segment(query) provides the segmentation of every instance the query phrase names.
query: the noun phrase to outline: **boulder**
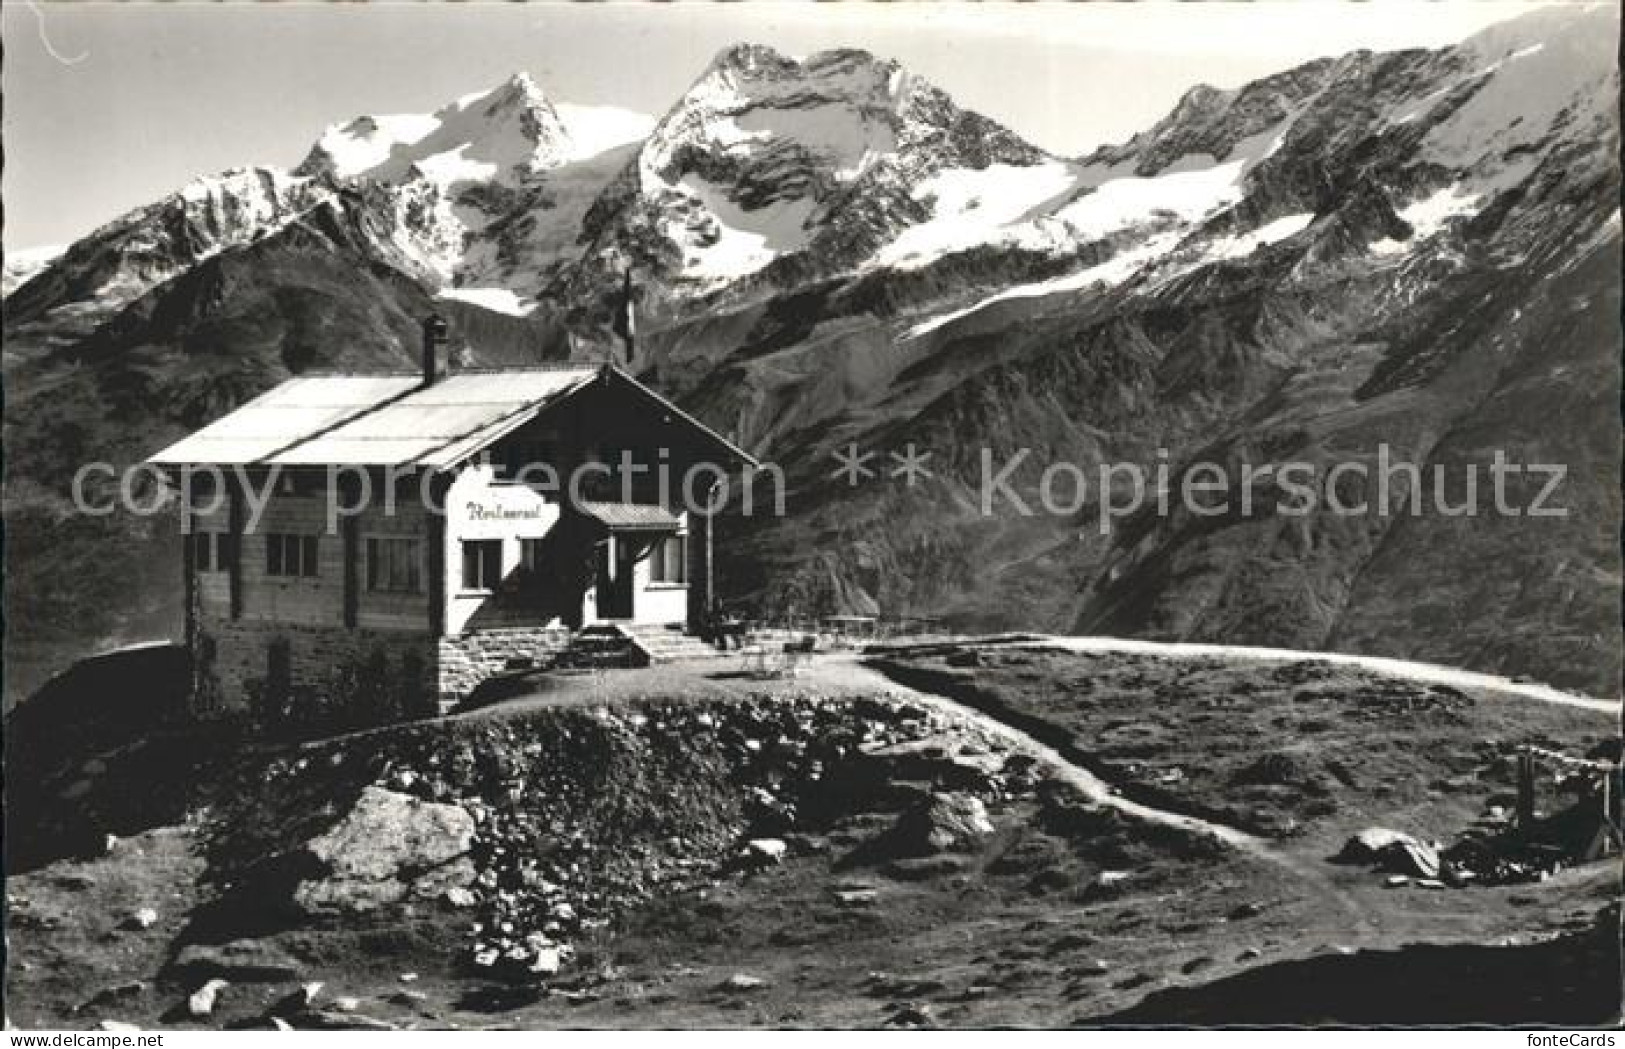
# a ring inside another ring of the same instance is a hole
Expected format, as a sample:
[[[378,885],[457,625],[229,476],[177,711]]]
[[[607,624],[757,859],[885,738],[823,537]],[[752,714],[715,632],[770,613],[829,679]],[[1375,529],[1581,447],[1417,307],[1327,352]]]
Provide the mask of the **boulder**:
[[[781,863],[788,853],[788,847],[785,841],[776,838],[752,839],[747,845],[747,859],[755,865],[766,866]]]
[[[215,978],[210,980],[188,997],[187,1010],[192,1017],[203,1018],[213,1014],[220,992],[230,985],[226,979]]]
[[[416,896],[428,898],[443,896],[448,890],[467,886],[476,873],[468,853],[477,827],[473,816],[460,806],[430,802],[370,785],[363,792],[348,815],[304,847],[325,874],[300,882],[294,891],[294,904],[308,914],[336,913],[357,915]]]
[[[154,908],[140,908],[129,915],[122,921],[120,927],[126,930],[139,931],[149,929],[158,922],[158,914]]]
[[[1380,827],[1368,827],[1349,838],[1335,858],[1341,862],[1358,864],[1375,863],[1382,852],[1392,845],[1401,842],[1417,842],[1415,838],[1408,834]]]
[[[558,973],[562,965],[561,953],[557,947],[551,946],[538,949],[528,968],[530,973],[541,976],[551,976]]]
[[[982,801],[974,795],[954,792],[932,795],[903,814],[887,834],[898,855],[928,855],[943,852],[962,852],[974,850],[996,830]]]

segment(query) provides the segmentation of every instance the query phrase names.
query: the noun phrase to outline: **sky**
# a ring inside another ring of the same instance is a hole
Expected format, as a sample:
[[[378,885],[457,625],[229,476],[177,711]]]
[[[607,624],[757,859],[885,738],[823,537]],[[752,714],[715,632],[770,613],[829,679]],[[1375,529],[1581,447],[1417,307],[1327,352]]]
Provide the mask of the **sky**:
[[[246,165],[296,166],[325,127],[365,113],[426,112],[527,70],[554,101],[664,113],[722,47],[746,40],[798,55],[842,45],[892,58],[1045,149],[1069,156],[1127,137],[1158,119],[1194,83],[1231,87],[1313,58],[1355,50],[1445,45],[1535,5],[1507,0],[1263,0],[1259,2],[910,4],[769,2],[731,3],[122,3],[17,0],[0,8],[4,53],[4,246],[9,251],[70,242],[125,211],[162,197],[197,176]]]

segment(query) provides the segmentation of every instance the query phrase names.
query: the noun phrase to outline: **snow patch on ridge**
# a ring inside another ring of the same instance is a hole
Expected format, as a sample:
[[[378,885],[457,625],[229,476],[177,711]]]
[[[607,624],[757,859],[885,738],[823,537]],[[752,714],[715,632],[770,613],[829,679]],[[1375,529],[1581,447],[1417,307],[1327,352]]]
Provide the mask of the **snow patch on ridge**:
[[[1079,166],[1059,161],[1023,169],[995,165],[984,171],[945,171],[921,185],[916,194],[920,199],[937,198],[933,220],[908,229],[875,256],[874,264],[905,268],[922,265],[943,254],[987,244],[1017,245],[1035,250],[1064,250],[1156,224],[1198,222],[1243,199],[1245,174],[1278,146],[1289,120],[1242,141],[1222,163],[1204,155],[1188,154],[1158,175],[1143,177],[1131,174],[1132,164]]]
[[[462,301],[497,312],[515,316],[524,316],[534,309],[535,304],[524,299],[510,289],[491,287],[461,287],[443,289],[439,294],[440,298]]]
[[[760,270],[779,256],[804,248],[810,239],[804,225],[814,210],[814,202],[807,198],[776,202],[755,210],[745,210],[730,199],[725,189],[694,173],[688,173],[680,181],[676,187],[697,199],[716,221],[716,239],[689,245],[682,276],[700,279],[724,279],[741,277]],[[683,243],[682,232],[674,229],[671,239]]]
[[[649,114],[608,106],[593,106],[558,103],[553,107],[569,133],[572,147],[566,159],[572,162],[584,161],[610,150],[645,140],[652,132],[657,121]]]
[[[1121,252],[1106,261],[1068,275],[1011,287],[991,295],[972,305],[918,324],[907,331],[903,337],[904,341],[915,339],[980,311],[997,303],[1016,299],[1040,297],[1083,290],[1092,286],[1111,287],[1125,282],[1147,264],[1167,254],[1182,239],[1179,232],[1168,232],[1149,237],[1133,249]]]
[[[346,179],[373,172],[383,168],[397,148],[414,145],[442,126],[436,116],[428,114],[399,114],[362,118],[327,129],[317,142],[317,148],[326,154],[337,177]]]
[[[946,169],[919,184],[912,193],[917,200],[933,202],[933,218],[906,229],[874,257],[875,264],[906,268],[921,265],[944,254],[995,242],[1011,234],[1036,209],[1071,189],[1077,183],[1076,167],[1057,161],[1025,167],[995,164],[983,169]]]
[[[1220,259],[1235,259],[1247,256],[1261,248],[1291,237],[1306,228],[1314,219],[1313,213],[1300,213],[1279,218],[1263,226],[1245,233],[1216,239],[1208,248],[1209,257]]]
[[[1415,237],[1429,237],[1443,228],[1450,219],[1474,213],[1481,198],[1479,194],[1468,192],[1458,185],[1443,188],[1400,209],[1397,215],[1413,228]]]

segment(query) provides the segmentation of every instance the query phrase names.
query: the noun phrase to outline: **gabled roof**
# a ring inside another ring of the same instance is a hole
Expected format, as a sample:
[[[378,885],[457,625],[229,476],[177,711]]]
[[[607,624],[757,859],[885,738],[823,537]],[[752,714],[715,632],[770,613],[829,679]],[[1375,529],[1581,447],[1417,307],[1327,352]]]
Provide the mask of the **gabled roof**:
[[[618,368],[608,366],[455,372],[426,387],[417,375],[367,376],[309,376],[292,379],[148,459],[155,465],[368,466],[418,466],[440,470],[456,466],[537,415],[583,389],[599,376],[615,377],[657,403],[740,461],[755,464],[751,457]]]

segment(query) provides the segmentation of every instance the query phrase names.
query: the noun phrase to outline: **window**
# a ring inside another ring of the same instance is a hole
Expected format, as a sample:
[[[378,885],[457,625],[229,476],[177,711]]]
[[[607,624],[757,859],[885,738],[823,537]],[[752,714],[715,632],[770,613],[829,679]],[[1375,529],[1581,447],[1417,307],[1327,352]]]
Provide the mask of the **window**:
[[[266,575],[276,577],[314,577],[318,575],[317,544],[318,536],[271,533],[266,536]]]
[[[521,565],[528,572],[534,573],[539,567],[543,559],[543,538],[521,538]]]
[[[409,537],[369,537],[366,542],[367,584],[368,591],[417,593],[421,591],[421,553],[419,540]]]
[[[651,553],[651,582],[655,584],[678,585],[686,585],[688,581],[687,575],[686,536],[680,535],[671,535],[657,541]]]
[[[496,590],[501,580],[501,540],[496,540],[463,541],[463,558],[462,587],[466,590]]]

